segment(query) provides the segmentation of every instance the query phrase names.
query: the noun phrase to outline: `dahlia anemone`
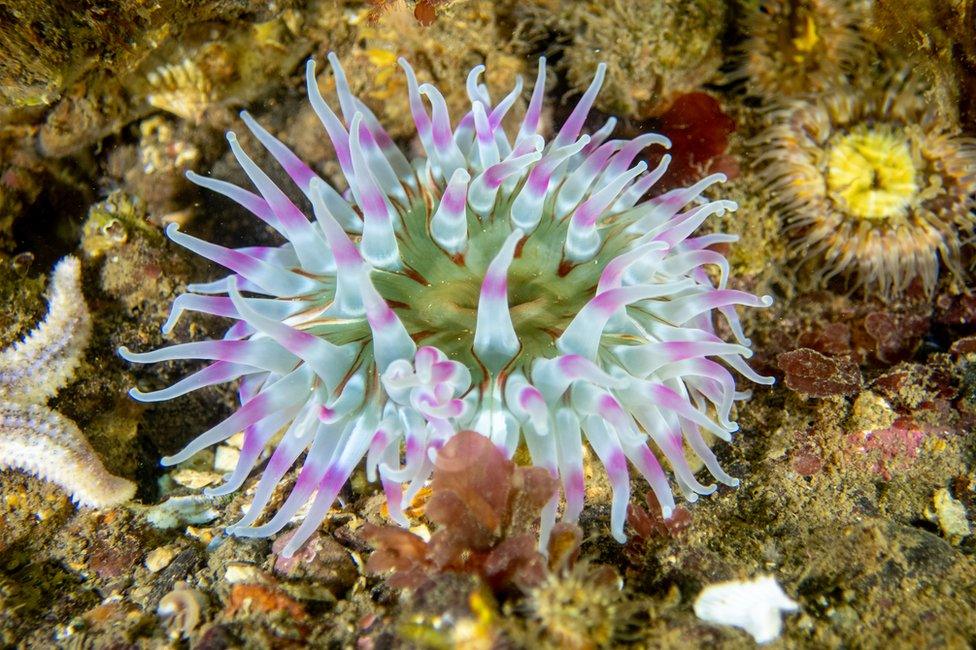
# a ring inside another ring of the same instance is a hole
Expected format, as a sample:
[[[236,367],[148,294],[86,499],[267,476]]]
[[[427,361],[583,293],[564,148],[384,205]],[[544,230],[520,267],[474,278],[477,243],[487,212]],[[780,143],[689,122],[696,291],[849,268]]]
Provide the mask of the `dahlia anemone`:
[[[973,231],[976,184],[976,141],[959,136],[958,127],[928,104],[917,85],[899,76],[881,92],[837,93],[796,102],[771,114],[772,125],[757,139],[764,150],[758,161],[766,166],[760,173],[771,189],[774,204],[785,216],[788,231],[793,235],[794,253],[812,263],[812,281],[823,284],[835,276],[847,276],[854,287],[889,298],[903,293],[916,277],[929,295],[935,290],[941,261],[956,277],[962,274],[960,243]]]
[[[523,440],[533,462],[560,478],[566,502],[563,518],[574,522],[583,508],[583,435],[604,466],[613,487],[611,531],[621,541],[629,492],[628,459],[649,482],[667,518],[675,506],[668,479],[648,440],[672,467],[678,485],[691,501],[716,489],[698,482],[683,452],[687,443],[719,482],[738,483],[720,468],[702,432],[727,440],[738,427],[729,419],[734,400],[744,399],[727,367],[758,383],[772,383],[745,365],[750,349],[733,306],[768,306],[772,300],[727,288],[728,264],[710,245],[735,239],[721,234],[691,236],[707,217],[736,207],[731,201],[702,199],[703,191],[723,178],[717,174],[650,200],[640,200],[665,170],[668,157],[653,171],[634,161],[643,147],[669,145],[661,135],[643,135],[630,141],[610,140],[613,118],[592,135],[579,135],[605,74],[603,66],[551,143],[538,132],[545,77],[544,58],[524,118],[513,142],[499,125],[521,91],[521,82],[495,106],[475,67],[466,80],[472,108],[453,129],[443,97],[433,85],[420,84],[404,59],[410,106],[426,156],[407,160],[362,101],[352,95],[337,59],[330,54],[342,119],[322,100],[310,60],[306,71],[309,97],[331,140],[350,189],[341,195],[245,112],[242,120],[303,192],[315,218],[310,221],[246,154],[233,133],[227,135],[232,151],[259,193],[191,173],[188,178],[235,201],[280,233],[287,242],[277,247],[224,248],[168,227],[170,239],[232,271],[221,280],[195,285],[176,299],[164,333],[188,310],[236,319],[222,340],[184,343],[145,353],[119,352],[134,363],[200,358],[214,362],[166,389],[131,394],[146,403],[170,399],[204,386],[239,380],[240,409],[162,462],[169,466],[244,430],[239,464],[212,496],[238,490],[267,450],[274,447],[245,515],[228,530],[240,536],[267,536],[281,530],[311,498],[310,508],[283,553],[290,556],[316,530],[359,462],[365,458],[366,476],[381,481],[393,520],[407,524],[403,509],[430,477],[440,447],[460,430],[472,428],[490,439],[511,458]],[[266,523],[256,524],[279,482],[304,452],[304,461],[289,496]],[[541,548],[556,520],[558,493],[542,511]],[[738,343],[724,342],[715,332],[712,311],[722,313]]]

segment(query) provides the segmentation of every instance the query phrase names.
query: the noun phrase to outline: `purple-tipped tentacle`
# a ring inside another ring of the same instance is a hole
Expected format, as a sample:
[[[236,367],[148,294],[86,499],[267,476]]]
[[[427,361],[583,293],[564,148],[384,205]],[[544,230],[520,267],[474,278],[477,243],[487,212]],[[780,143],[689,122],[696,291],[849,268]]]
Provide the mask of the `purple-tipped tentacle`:
[[[467,205],[466,201],[468,184],[471,177],[465,169],[457,169],[452,175],[431,220],[431,236],[447,253],[456,254],[465,250],[467,242]]]
[[[184,461],[203,449],[224,441],[235,433],[272,415],[276,412],[302,403],[311,386],[312,374],[306,367],[300,367],[282,378],[244,404],[233,414],[196,438],[180,451],[172,456],[164,457],[161,461],[163,465],[173,465]]]
[[[585,419],[583,427],[587,440],[605,468],[612,487],[611,516],[611,534],[619,542],[623,543],[627,539],[623,531],[630,494],[630,482],[626,456],[619,440],[613,430],[608,427],[600,417],[591,415]]]
[[[361,277],[368,271],[358,249],[333,216],[322,198],[319,184],[313,182],[313,209],[326,237],[336,263],[336,287],[333,305],[335,313],[344,316],[353,316],[362,314],[364,309],[359,289]]]
[[[367,126],[365,114],[360,111],[359,140],[367,167],[379,186],[388,196],[396,200],[401,206],[408,207],[409,201],[406,191],[397,172],[386,155],[373,133]]]
[[[537,76],[531,97],[518,133],[515,140],[516,145],[527,138],[538,133],[542,109],[542,103],[545,90],[546,70],[546,57],[539,57]]]
[[[230,318],[239,319],[240,316],[229,297],[221,296],[200,295],[189,293],[178,295],[172,304],[169,316],[160,330],[165,334],[170,334],[185,311],[192,311]],[[267,298],[246,298],[245,301],[257,311],[271,318],[278,320],[284,320],[301,309],[306,305],[301,301],[284,301]]]
[[[615,213],[622,212],[632,209],[650,189],[655,184],[660,180],[666,172],[669,166],[671,159],[670,154],[665,154],[654,169],[637,179],[634,184],[624,190],[609,211]]]
[[[515,229],[507,238],[485,273],[479,299],[473,348],[476,355],[490,372],[496,373],[509,363],[519,350],[520,344],[512,323],[508,305],[508,287],[507,276],[513,257],[516,246],[523,236],[521,229]]]
[[[176,243],[240,275],[258,287],[265,293],[282,296],[306,294],[318,288],[318,283],[312,279],[301,276],[285,269],[277,268],[263,261],[241,252],[198,239],[180,231],[177,224],[171,222],[166,229],[167,236]]]
[[[291,372],[299,360],[275,342],[266,339],[253,341],[223,340],[209,340],[177,344],[142,353],[132,352],[125,347],[119,347],[118,354],[127,361],[141,364],[175,360],[194,359],[229,362],[253,367],[277,373]]]
[[[310,404],[305,404],[286,409],[279,410],[269,417],[245,429],[242,446],[234,469],[225,479],[224,484],[204,489],[204,495],[211,497],[217,497],[231,494],[241,487],[254,468],[270,440],[284,426],[290,422],[294,425],[302,416],[304,410],[310,408]]]
[[[566,216],[584,200],[595,180],[608,163],[611,156],[623,145],[623,141],[613,140],[604,144],[587,154],[579,166],[569,174],[556,193],[555,216],[560,219]]]
[[[517,148],[507,159],[489,167],[475,177],[469,188],[468,200],[471,207],[477,214],[484,217],[491,213],[501,186],[507,178],[522,174],[533,164],[541,158],[542,154],[538,151],[517,155]]]
[[[561,147],[577,139],[585,121],[595,101],[597,95],[603,83],[606,73],[606,64],[601,62],[597,67],[593,80],[576,105],[570,115],[563,124],[554,140],[554,146]]]
[[[360,292],[363,298],[367,321],[372,333],[374,358],[378,371],[382,373],[393,361],[400,359],[412,359],[416,351],[416,345],[398,317],[376,290],[369,276],[365,274],[361,277]]]
[[[265,199],[245,189],[228,182],[203,176],[190,170],[186,172],[186,177],[190,182],[220,194],[232,200],[256,216],[283,235],[285,235],[284,229],[268,203]]]
[[[559,435],[555,437],[557,444],[557,460],[566,503],[563,516],[564,520],[573,523],[577,521],[583,507],[585,494],[583,455],[583,449],[580,423],[577,415],[570,408],[560,408],[556,414],[556,422]]]
[[[530,423],[523,430],[524,439],[534,466],[545,468],[554,478],[559,478],[559,472],[555,435],[540,435]],[[559,492],[555,490],[552,496],[543,507],[540,516],[540,533],[538,543],[538,548],[542,553],[547,553],[549,540],[556,518],[559,500]]]
[[[308,196],[310,183],[313,178],[319,178],[317,174],[283,143],[264,128],[246,111],[242,111],[240,115],[245,124],[266,149],[275,159],[297,186]]]
[[[185,377],[167,388],[148,392],[144,392],[134,388],[129,391],[130,396],[140,402],[159,402],[175,398],[204,387],[230,382],[245,374],[258,371],[250,366],[222,361],[218,361],[192,374]]]
[[[594,297],[583,307],[556,341],[557,348],[564,354],[578,354],[595,361],[604,329],[611,317],[624,307],[639,301],[670,294],[673,289],[665,285],[635,285],[608,290]]]
[[[357,113],[352,120],[350,145],[356,178],[350,186],[364,215],[364,223],[362,239],[359,246],[360,252],[364,259],[375,267],[394,270],[400,267],[401,263],[397,240],[394,231],[393,210],[369,169],[361,147],[360,136],[361,114]]]
[[[514,226],[530,233],[538,224],[542,218],[544,205],[549,196],[552,176],[556,168],[564,161],[570,157],[579,153],[589,140],[588,136],[584,135],[575,142],[564,147],[551,149],[532,169],[529,173],[526,181],[515,197],[511,209],[511,216]]]
[[[316,495],[306,516],[281,553],[285,557],[291,557],[313,534],[333,504],[339,492],[348,480],[356,466],[365,455],[374,432],[375,421],[363,419],[359,422],[343,446],[339,458],[328,468],[316,487]]]
[[[623,188],[646,169],[646,163],[642,161],[630,170],[621,174],[597,192],[593,194],[575,209],[571,218],[566,238],[564,249],[567,258],[574,262],[582,262],[591,259],[599,249],[601,239],[597,229],[598,221]]]
[[[341,121],[324,99],[319,90],[315,74],[315,60],[310,58],[306,65],[306,83],[308,98],[316,115],[325,128],[337,157],[341,169],[344,175],[350,183],[354,177],[349,148],[349,136]]]
[[[282,347],[303,361],[325,384],[329,391],[334,390],[346,374],[357,352],[353,345],[337,346],[318,336],[293,328],[279,321],[263,316],[245,303],[236,287],[232,286],[229,293],[235,307],[244,319],[262,333],[270,337]]]
[[[232,131],[227,138],[233,153],[241,167],[270,207],[285,232],[286,237],[293,246],[303,268],[315,273],[326,274],[332,271],[332,261],[328,255],[322,255],[324,242],[305,215],[246,153],[240,145]]]

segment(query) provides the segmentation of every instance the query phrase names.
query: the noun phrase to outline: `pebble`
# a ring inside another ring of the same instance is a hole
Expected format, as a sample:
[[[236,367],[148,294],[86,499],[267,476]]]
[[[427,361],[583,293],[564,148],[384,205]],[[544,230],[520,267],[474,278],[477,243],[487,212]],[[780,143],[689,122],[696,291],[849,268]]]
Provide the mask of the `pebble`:
[[[182,486],[197,490],[217,483],[221,481],[222,475],[217,472],[192,469],[179,469],[171,472],[171,477],[173,481]]]
[[[155,549],[149,553],[145,559],[145,566],[151,573],[155,573],[163,569],[168,566],[177,553],[175,548],[168,546],[163,546]]]
[[[147,514],[147,520],[153,526],[160,529],[170,529],[189,524],[201,525],[217,519],[220,513],[214,508],[212,499],[201,495],[172,496],[165,501],[150,508]]]
[[[224,576],[225,581],[231,584],[259,584],[266,581],[266,574],[258,568],[253,565],[235,562],[227,565]]]
[[[962,502],[954,498],[947,489],[941,488],[934,493],[933,501],[936,518],[944,536],[953,544],[959,544],[962,539],[971,535],[971,528],[966,515],[966,509]]]
[[[214,460],[214,471],[224,473],[233,471],[236,468],[240,454],[239,450],[231,446],[225,445],[221,445],[216,450]]]

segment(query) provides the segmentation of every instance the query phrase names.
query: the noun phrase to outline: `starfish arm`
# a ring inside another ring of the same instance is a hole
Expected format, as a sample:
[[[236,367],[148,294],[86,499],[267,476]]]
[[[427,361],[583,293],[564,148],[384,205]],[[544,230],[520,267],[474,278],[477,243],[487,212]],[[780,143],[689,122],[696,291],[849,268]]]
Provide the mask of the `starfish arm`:
[[[80,265],[77,259],[69,256],[58,263],[52,274],[48,314],[42,322],[19,342],[0,352],[0,399],[26,403],[43,404],[71,380],[80,362],[91,333],[91,319],[80,287]]]
[[[0,401],[0,469],[19,469],[62,487],[78,505],[95,508],[107,508],[126,502],[133,497],[136,487],[132,482],[109,473],[75,423],[52,409],[42,405]]]

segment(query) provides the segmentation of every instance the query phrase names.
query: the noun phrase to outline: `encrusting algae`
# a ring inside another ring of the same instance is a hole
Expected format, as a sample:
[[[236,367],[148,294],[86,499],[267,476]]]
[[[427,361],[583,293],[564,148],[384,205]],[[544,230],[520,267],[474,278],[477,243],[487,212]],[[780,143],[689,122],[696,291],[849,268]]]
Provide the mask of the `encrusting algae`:
[[[607,65],[606,85],[594,105],[600,110],[625,117],[644,118],[659,115],[668,108],[676,97],[695,90],[716,76],[721,60],[720,38],[725,26],[726,9],[723,3],[706,0],[679,2],[672,0],[649,0],[638,2],[627,0],[561,0],[556,2],[534,0],[526,4],[525,11],[532,16],[528,23],[540,23],[555,30],[560,40],[558,50],[563,55],[560,64],[572,89],[582,92],[599,65]]]
[[[418,81],[435,84],[443,94],[449,113],[458,117],[471,108],[468,90],[458,79],[459,71],[484,65],[484,82],[490,90],[510,89],[519,77],[530,72],[528,48],[505,15],[505,9],[513,0],[474,0],[440,3],[435,21],[428,26],[419,23],[414,14],[416,5],[404,0],[393,0],[373,9],[362,8],[348,17],[355,44],[343,58],[351,90],[371,108],[392,138],[413,137],[415,130],[412,114],[403,98],[407,91],[407,82],[396,60],[402,56],[414,66]],[[334,91],[331,78],[321,78],[320,89],[326,94]],[[521,112],[525,106],[517,106],[511,113]]]

